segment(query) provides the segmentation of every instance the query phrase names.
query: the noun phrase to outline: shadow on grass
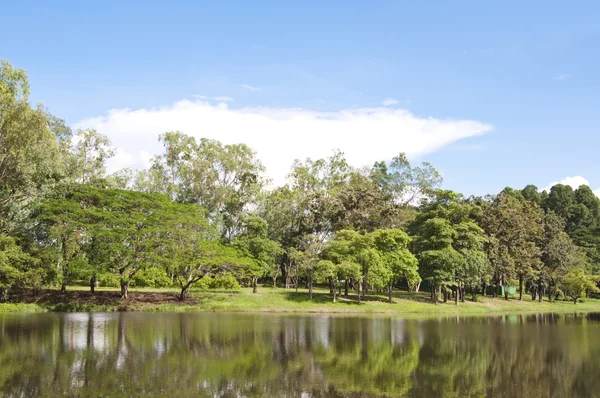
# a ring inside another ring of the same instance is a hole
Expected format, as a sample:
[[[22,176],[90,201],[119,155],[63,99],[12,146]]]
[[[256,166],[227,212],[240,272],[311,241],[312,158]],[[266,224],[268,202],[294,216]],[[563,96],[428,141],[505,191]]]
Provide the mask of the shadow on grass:
[[[299,303],[309,303],[318,304],[333,303],[333,294],[318,292],[313,292],[313,298],[310,300],[308,292],[304,291],[302,292],[284,292],[283,295],[287,301]],[[341,304],[354,305],[358,305],[358,298],[356,292],[347,296],[343,295],[337,295],[337,303]],[[387,298],[385,297],[374,295],[367,295],[361,299],[361,303],[370,302],[380,302],[387,303]]]

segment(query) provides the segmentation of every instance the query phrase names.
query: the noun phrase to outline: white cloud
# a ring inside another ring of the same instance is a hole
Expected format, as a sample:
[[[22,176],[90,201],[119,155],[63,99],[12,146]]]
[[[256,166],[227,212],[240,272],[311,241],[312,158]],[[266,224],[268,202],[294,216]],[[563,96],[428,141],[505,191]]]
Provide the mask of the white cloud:
[[[550,184],[542,189],[542,191],[545,190],[549,192],[552,186],[559,184],[571,186],[574,189],[576,189],[583,185],[591,186],[590,185],[589,181],[585,178],[581,176],[575,176],[571,177],[567,177],[560,181],[550,183]],[[596,196],[600,197],[600,188],[593,191]]]
[[[465,138],[481,135],[492,130],[492,126],[471,120],[446,120],[419,117],[405,110],[384,108],[370,108],[350,109],[333,112],[320,112],[304,109],[269,108],[264,107],[232,109],[224,103],[213,105],[205,101],[182,100],[172,105],[154,109],[115,109],[102,116],[79,121],[74,127],[89,127],[107,135],[120,150],[120,155],[110,163],[111,172],[120,167],[147,167],[150,156],[163,152],[157,139],[160,133],[177,130],[193,136],[215,139],[227,144],[244,142],[253,148],[267,169],[269,175],[277,185],[283,183],[294,159],[330,157],[334,148],[342,150],[351,164],[358,167],[371,165],[376,161],[389,159],[401,152],[405,152],[409,158],[433,152],[449,144]]]
[[[390,106],[399,104],[399,101],[396,99],[391,97],[387,97],[380,103],[384,106]]]
[[[230,97],[226,96],[219,96],[211,97],[203,95],[193,95],[191,96],[197,99],[210,101],[208,100],[214,100],[220,102],[234,102],[234,99]]]
[[[553,80],[557,81],[561,81],[569,78],[570,76],[568,74],[562,73],[557,73],[553,78]]]
[[[261,88],[252,86],[248,84],[241,84],[240,87],[253,92],[258,92],[263,90]]]
[[[132,153],[128,152],[126,148],[121,147],[117,147],[115,155],[111,158],[107,160],[106,166],[109,173],[116,171],[123,168],[130,167],[135,163],[134,157]]]

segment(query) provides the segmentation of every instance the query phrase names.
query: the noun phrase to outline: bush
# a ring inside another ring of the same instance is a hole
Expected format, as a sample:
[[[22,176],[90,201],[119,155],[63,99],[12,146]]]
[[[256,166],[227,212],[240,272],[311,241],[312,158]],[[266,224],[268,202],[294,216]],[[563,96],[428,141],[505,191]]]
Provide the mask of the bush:
[[[215,289],[236,290],[240,289],[240,285],[237,280],[233,275],[228,273],[223,275],[217,276],[216,277],[206,276],[196,283],[196,288],[202,290]]]
[[[172,284],[171,280],[166,273],[164,269],[155,267],[151,267],[137,273],[134,277],[132,281],[133,285],[137,287],[143,287],[162,288],[171,286]]]
[[[100,274],[98,277],[98,286],[103,287],[120,287],[120,278],[116,275],[108,273],[104,273],[106,274]]]
[[[229,290],[237,290],[241,288],[237,280],[233,275],[229,274],[224,274],[226,275],[219,276],[213,279],[213,284],[212,288],[217,288]]]

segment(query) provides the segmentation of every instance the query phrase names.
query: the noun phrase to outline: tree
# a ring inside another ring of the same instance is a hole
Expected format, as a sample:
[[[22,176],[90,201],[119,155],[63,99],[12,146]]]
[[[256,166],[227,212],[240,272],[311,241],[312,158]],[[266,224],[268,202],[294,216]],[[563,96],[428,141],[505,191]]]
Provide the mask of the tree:
[[[11,289],[15,287],[29,287],[34,289],[34,292],[38,290],[47,277],[46,270],[40,266],[40,260],[23,251],[14,238],[4,235],[0,235],[0,302],[7,301]]]
[[[539,244],[543,230],[542,213],[540,208],[534,203],[520,200],[508,194],[500,193],[493,201],[491,205],[486,208],[486,213],[484,217],[484,227],[487,233],[496,243],[497,247],[490,259],[495,272],[496,283],[507,285],[515,276],[519,281],[519,294],[522,301],[525,280],[533,276],[534,269],[539,266],[541,253]],[[508,299],[508,290],[505,288],[505,298]]]
[[[267,274],[273,279],[273,287],[276,287],[276,281],[280,271],[279,264],[279,257],[284,254],[284,251],[279,243],[267,238],[267,224],[265,220],[255,215],[249,215],[244,218],[242,234],[235,238],[232,244],[254,259],[254,262],[248,267],[247,272],[252,279],[253,293],[257,292],[257,280]]]
[[[542,253],[540,266],[537,272],[537,286],[533,286],[534,290],[533,299],[537,295],[541,303],[543,299],[544,290],[547,288],[549,297],[551,301],[555,295],[556,291],[560,286],[565,275],[575,266],[581,261],[580,249],[575,245],[564,230],[565,224],[564,220],[550,210],[546,214],[544,220],[544,233],[542,243]]]
[[[224,145],[218,141],[204,138],[197,140],[180,132],[167,132],[159,137],[165,148],[165,152],[153,159],[150,169],[138,176],[135,186],[147,192],[160,192],[182,203],[197,203],[207,210],[208,217],[218,226],[223,237],[230,240],[237,235],[242,227],[242,220],[249,204],[254,203],[265,182],[263,165],[256,158],[256,153],[244,144]]]
[[[389,303],[392,303],[392,293],[394,280],[405,279],[409,286],[414,286],[421,281],[418,271],[418,259],[407,249],[411,239],[404,231],[398,229],[376,230],[371,234],[375,249],[380,253],[381,261],[385,268],[389,269],[388,286]],[[382,282],[386,279],[386,273],[379,272],[380,276],[376,278]],[[373,278],[370,273],[370,281],[373,282]]]
[[[339,265],[334,264],[331,260],[319,260],[315,268],[314,276],[314,280],[318,283],[322,283],[328,281],[332,282],[333,292],[333,302],[335,303],[337,300],[337,286],[339,275]]]
[[[426,162],[422,163],[421,167],[412,167],[404,153],[400,153],[399,155],[393,158],[391,162],[376,162],[371,171],[371,178],[377,183],[384,193],[388,194],[394,203],[404,207],[411,205],[417,205],[420,199],[427,196],[437,189],[442,184],[442,177],[432,165]]]
[[[106,171],[106,161],[111,158],[116,154],[116,150],[112,146],[110,139],[106,136],[99,133],[95,130],[91,129],[79,129],[76,133],[67,157],[67,175],[75,182],[82,184],[97,184],[105,177]]]
[[[347,162],[342,152],[336,150],[333,155],[327,159],[312,160],[308,158],[304,161],[295,160],[288,177],[290,184],[290,188],[294,193],[294,206],[297,210],[297,215],[301,236],[313,234],[318,234],[322,240],[331,235],[334,231],[333,220],[338,209],[334,204],[334,200],[338,194],[346,185],[352,169]]]
[[[464,300],[464,288],[468,283],[473,290],[476,284],[481,284],[490,270],[486,267],[487,257],[484,248],[487,239],[482,228],[478,226],[475,220],[480,217],[481,209],[474,201],[463,200],[461,196],[451,191],[437,191],[432,199],[423,203],[420,213],[411,226],[412,233],[416,235],[414,245],[422,275],[432,283],[432,300],[437,303],[436,295],[438,290],[444,289],[444,300],[447,300],[447,292],[449,288],[454,287],[455,303],[458,304],[459,297]]]
[[[387,283],[386,274],[386,270],[380,268],[381,264],[381,258],[376,250],[373,246],[373,238],[369,235],[365,235],[355,231],[349,230],[343,230],[337,232],[335,236],[328,242],[324,249],[322,256],[339,266],[339,274],[345,281],[345,295],[347,295],[347,290],[350,283],[356,284],[358,294],[357,299],[359,304],[364,294],[364,281],[372,270],[376,283]]]
[[[323,243],[318,235],[314,234],[310,234],[303,237],[303,238],[300,244],[301,251],[296,254],[298,263],[300,269],[306,277],[309,291],[309,299],[313,299],[313,289],[314,277],[320,258],[321,253],[323,249]]]
[[[563,289],[569,297],[573,300],[574,304],[588,292],[600,292],[600,290],[596,284],[598,279],[587,275],[583,269],[579,267],[577,267],[568,272],[564,277],[562,284]]]
[[[177,281],[180,285],[181,291],[179,296],[180,300],[184,300],[188,295],[193,284],[208,276],[217,275],[229,272],[238,272],[244,267],[248,267],[253,261],[231,246],[224,245],[216,241],[199,239],[189,250],[175,250],[176,256],[173,260],[177,277]]]
[[[62,121],[52,116],[40,105],[33,109],[29,103],[29,85],[25,71],[13,68],[6,60],[0,62],[0,231],[9,232],[27,215],[27,206],[37,199],[61,174],[60,153],[56,134],[65,130]]]
[[[168,249],[171,243],[172,231],[182,226],[182,219],[195,219],[205,213],[203,209],[194,205],[185,205],[172,202],[168,197],[162,195],[111,189],[98,190],[90,189],[85,194],[83,199],[87,202],[87,224],[90,229],[91,240],[88,251],[90,260],[109,272],[117,274],[120,280],[122,298],[127,299],[130,282],[136,273],[154,264],[163,264],[171,253]]]
[[[415,247],[422,277],[431,283],[432,291],[431,297],[434,303],[437,304],[437,292],[441,289],[454,284],[456,271],[463,263],[463,257],[453,246],[454,241],[458,238],[458,234],[451,224],[448,220],[436,217],[427,220],[419,227],[418,234],[415,240]]]

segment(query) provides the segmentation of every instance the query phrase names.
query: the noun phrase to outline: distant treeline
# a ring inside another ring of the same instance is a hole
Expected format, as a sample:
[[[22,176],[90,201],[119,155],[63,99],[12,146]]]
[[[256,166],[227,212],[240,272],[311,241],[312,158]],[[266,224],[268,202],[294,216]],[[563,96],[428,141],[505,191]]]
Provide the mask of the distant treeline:
[[[120,287],[125,300],[130,285],[159,287],[178,286],[184,299],[192,286],[235,288],[242,284],[256,288],[260,282],[288,288],[306,287],[310,296],[315,282],[329,285],[333,299],[354,289],[358,300],[370,291],[387,292],[392,301],[392,289],[401,283],[416,291],[425,280],[434,302],[452,297],[457,301],[488,291],[508,293],[507,286],[517,286],[520,295],[529,294],[535,299],[579,298],[598,289],[596,275],[600,273],[600,201],[587,185],[574,190],[561,184],[541,193],[532,184],[521,190],[507,188],[495,196],[467,197],[441,188],[442,176],[428,163],[412,167],[404,154],[361,170],[348,164],[341,151],[326,159],[294,161],[284,186],[272,187],[255,152],[245,144],[225,145],[215,140],[195,138],[180,132],[168,132],[159,136],[165,151],[152,159],[148,170],[124,170],[108,175],[105,162],[116,154],[109,139],[93,130],[71,131],[62,120],[50,114],[42,105],[31,106],[26,73],[3,61],[0,70],[0,301],[10,299],[12,289],[25,288],[35,292],[48,285],[63,289],[80,282]]]

